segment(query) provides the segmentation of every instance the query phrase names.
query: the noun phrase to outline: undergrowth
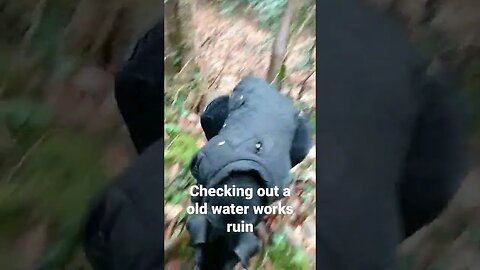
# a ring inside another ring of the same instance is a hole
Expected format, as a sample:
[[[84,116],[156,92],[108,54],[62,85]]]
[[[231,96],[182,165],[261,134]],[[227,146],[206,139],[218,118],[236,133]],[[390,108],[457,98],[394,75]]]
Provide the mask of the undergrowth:
[[[260,28],[277,30],[284,10],[287,2],[287,0],[237,0],[233,1],[229,0],[215,0],[216,3],[219,9],[220,13],[226,16],[231,16],[237,12],[241,12],[245,15],[253,15],[256,19],[257,23]],[[311,18],[306,22],[306,26],[314,31],[315,25],[315,16],[309,16],[310,9],[315,3],[310,0],[305,1],[302,0],[294,19],[292,29],[295,30],[304,22],[307,17]]]

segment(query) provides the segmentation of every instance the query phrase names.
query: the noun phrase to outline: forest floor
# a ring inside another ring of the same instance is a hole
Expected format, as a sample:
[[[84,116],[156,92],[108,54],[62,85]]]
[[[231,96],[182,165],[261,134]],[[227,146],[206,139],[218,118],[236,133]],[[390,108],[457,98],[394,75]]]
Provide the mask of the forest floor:
[[[223,93],[229,93],[244,75],[252,74],[265,77],[271,57],[272,45],[274,38],[272,32],[259,28],[256,22],[238,14],[229,16],[223,16],[213,7],[206,5],[198,5],[191,23],[196,26],[194,40],[196,51],[196,59],[204,76],[210,79],[218,77],[215,83],[214,90]],[[295,100],[301,100],[315,108],[315,85],[316,81],[315,64],[315,33],[305,33],[292,40],[292,46],[288,49],[287,68],[287,81],[281,91],[288,94]],[[299,96],[300,89],[304,85],[303,95]]]

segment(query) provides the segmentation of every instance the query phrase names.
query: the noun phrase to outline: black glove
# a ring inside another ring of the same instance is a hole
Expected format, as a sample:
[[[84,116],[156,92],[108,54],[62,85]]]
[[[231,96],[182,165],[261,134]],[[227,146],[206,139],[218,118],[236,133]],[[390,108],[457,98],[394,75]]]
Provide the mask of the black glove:
[[[255,205],[262,205],[262,199],[255,195],[251,200],[241,197],[209,197],[197,198],[196,202],[200,204],[207,202],[210,212],[206,215],[191,215],[187,223],[187,229],[191,238],[190,242],[195,251],[194,259],[196,264],[200,269],[211,270],[231,270],[239,261],[245,269],[248,267],[249,260],[258,250],[261,245],[254,232],[235,233],[237,232],[227,232],[227,223],[239,224],[242,221],[256,226],[262,219],[262,215],[255,215],[252,208]],[[233,174],[223,181],[221,185],[241,187],[242,188],[252,188],[255,190],[259,188],[258,180],[251,174]],[[249,206],[248,213],[240,215],[215,215],[211,213],[210,206],[230,205],[231,204],[238,206]]]

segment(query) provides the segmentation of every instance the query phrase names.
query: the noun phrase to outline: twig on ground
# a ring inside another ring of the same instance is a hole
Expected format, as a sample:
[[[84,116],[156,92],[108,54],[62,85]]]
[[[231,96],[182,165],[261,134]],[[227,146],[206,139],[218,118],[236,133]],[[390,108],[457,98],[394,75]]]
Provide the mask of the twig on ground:
[[[297,97],[297,100],[300,100],[302,98],[306,88],[306,83],[311,76],[317,71],[315,69],[311,71],[306,78],[302,81],[300,90]]]
[[[209,90],[218,79],[221,75],[226,66],[229,59],[230,59],[231,51],[230,51],[227,56],[223,64],[221,69],[218,73],[214,79],[210,84],[208,87]]]
[[[191,57],[182,67],[178,73],[177,72],[176,76],[179,76],[185,69],[194,58],[195,57]]]

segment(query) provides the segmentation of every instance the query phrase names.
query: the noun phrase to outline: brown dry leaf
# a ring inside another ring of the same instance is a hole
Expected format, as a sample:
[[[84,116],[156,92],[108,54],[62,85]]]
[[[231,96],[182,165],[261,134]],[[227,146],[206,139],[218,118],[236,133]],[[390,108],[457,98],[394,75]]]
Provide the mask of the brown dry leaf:
[[[204,74],[201,78],[208,78],[207,81],[213,80],[221,73],[216,84],[210,91],[218,91],[223,94],[229,93],[242,77],[248,74],[253,74],[264,77],[268,68],[272,45],[267,42],[271,36],[270,32],[258,29],[256,22],[240,16],[226,17],[222,16],[213,8],[207,5],[198,5],[193,20],[193,25],[197,25],[195,36],[195,43],[198,50],[198,62],[201,70],[207,70],[208,74]],[[309,70],[296,71],[294,67],[299,64],[299,60],[304,58],[306,47],[314,41],[314,37],[301,34],[295,42],[286,63],[288,72],[287,81],[290,85],[298,86],[310,72]],[[313,105],[315,101],[314,86],[315,76],[311,76],[306,86],[305,99]],[[225,60],[228,56],[230,61],[224,66]],[[285,89],[286,93],[291,89]],[[232,50],[236,53],[231,54]]]

